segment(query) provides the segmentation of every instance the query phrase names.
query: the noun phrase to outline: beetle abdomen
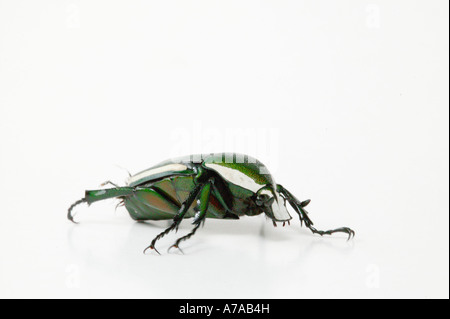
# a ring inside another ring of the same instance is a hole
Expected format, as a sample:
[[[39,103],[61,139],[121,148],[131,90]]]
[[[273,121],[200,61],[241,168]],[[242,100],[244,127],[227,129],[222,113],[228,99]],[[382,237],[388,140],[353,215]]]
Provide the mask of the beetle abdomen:
[[[178,211],[178,207],[164,196],[154,189],[150,188],[144,188],[142,189],[136,189],[134,193],[124,199],[124,203],[131,217],[136,220],[154,220],[169,219],[173,218]]]
[[[172,176],[155,182],[151,182],[138,187],[133,194],[124,198],[124,204],[133,219],[138,220],[157,220],[172,219],[178,212],[181,206],[189,196],[195,186],[194,181],[192,176]],[[221,205],[214,192],[212,192],[210,198],[207,213],[207,218],[236,218],[236,216],[229,216],[223,206]],[[185,215],[184,218],[194,217],[196,213],[195,207],[198,203],[194,202]]]

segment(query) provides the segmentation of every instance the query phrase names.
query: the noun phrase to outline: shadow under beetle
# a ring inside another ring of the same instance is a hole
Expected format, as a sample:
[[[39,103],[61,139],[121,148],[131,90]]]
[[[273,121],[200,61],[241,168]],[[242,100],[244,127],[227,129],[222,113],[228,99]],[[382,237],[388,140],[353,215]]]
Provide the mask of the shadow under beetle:
[[[305,208],[311,200],[300,201],[281,185],[276,183],[265,166],[257,160],[249,156],[231,153],[192,155],[169,160],[129,177],[126,187],[120,187],[108,181],[101,185],[112,184],[115,188],[85,191],[85,197],[73,204],[68,211],[68,219],[74,222],[72,211],[75,206],[82,203],[92,204],[94,202],[111,198],[117,198],[121,200],[120,205],[125,206],[132,218],[137,221],[154,220],[173,220],[172,224],[154,238],[149,246],[144,250],[153,249],[158,252],[155,247],[156,241],[178,227],[183,218],[193,218],[194,228],[186,235],[177,239],[175,243],[169,248],[179,248],[180,242],[190,238],[207,218],[228,219],[239,219],[240,215],[254,216],[264,213],[277,227],[277,222],[289,223],[291,217],[286,207],[286,200],[299,216],[301,224],[306,226],[314,233],[323,236],[339,232],[348,234],[348,240],[356,234],[351,228],[343,227],[332,230],[322,231],[315,228]]]

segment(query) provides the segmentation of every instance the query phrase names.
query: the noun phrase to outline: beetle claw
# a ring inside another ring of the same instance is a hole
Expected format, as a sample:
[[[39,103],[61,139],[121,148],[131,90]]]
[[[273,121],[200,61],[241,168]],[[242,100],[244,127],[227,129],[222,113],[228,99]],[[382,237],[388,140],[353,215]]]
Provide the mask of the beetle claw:
[[[152,245],[148,246],[143,252],[144,254],[148,251],[146,250],[152,249],[150,250],[154,250],[160,255],[161,255],[159,251]]]
[[[184,256],[184,253],[182,249],[176,244],[175,244],[171,246],[170,246],[167,251],[169,253],[172,248],[177,248]]]
[[[78,205],[82,203],[83,203],[87,202],[86,198],[82,198],[74,203],[69,207],[68,212],[67,218],[72,222],[76,224],[78,224],[78,222],[74,221],[73,217],[74,219],[75,214],[72,213],[73,208]]]
[[[79,224],[79,222],[75,221],[74,218],[75,214],[70,214],[69,213],[68,218],[71,222],[75,224]]]
[[[348,234],[349,236],[347,240],[348,242],[350,239],[355,237],[355,231],[351,229],[347,228],[348,230]]]

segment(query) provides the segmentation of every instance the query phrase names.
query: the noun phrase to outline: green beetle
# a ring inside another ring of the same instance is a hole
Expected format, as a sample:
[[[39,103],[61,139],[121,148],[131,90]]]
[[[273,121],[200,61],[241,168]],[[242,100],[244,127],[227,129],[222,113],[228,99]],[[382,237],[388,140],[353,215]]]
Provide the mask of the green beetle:
[[[68,211],[68,219],[74,222],[72,211],[75,206],[81,203],[91,204],[98,201],[111,198],[117,198],[122,201],[118,204],[125,206],[132,218],[137,221],[154,220],[173,220],[170,226],[154,238],[149,246],[144,250],[153,249],[158,252],[155,247],[157,240],[177,228],[183,219],[193,217],[193,223],[194,227],[190,233],[177,239],[175,243],[169,248],[179,248],[179,243],[191,237],[207,218],[230,219],[237,219],[241,216],[255,216],[263,213],[272,220],[275,227],[277,222],[289,223],[291,217],[286,207],[286,200],[299,216],[301,224],[305,224],[312,232],[323,236],[339,232],[348,234],[348,240],[356,233],[349,228],[343,227],[332,230],[322,231],[315,229],[304,207],[308,205],[310,200],[300,201],[281,185],[276,183],[267,169],[262,163],[250,156],[232,153],[192,155],[169,160],[129,177],[126,187],[120,187],[108,181],[101,185],[112,184],[115,188],[85,191],[85,197],[73,204]]]

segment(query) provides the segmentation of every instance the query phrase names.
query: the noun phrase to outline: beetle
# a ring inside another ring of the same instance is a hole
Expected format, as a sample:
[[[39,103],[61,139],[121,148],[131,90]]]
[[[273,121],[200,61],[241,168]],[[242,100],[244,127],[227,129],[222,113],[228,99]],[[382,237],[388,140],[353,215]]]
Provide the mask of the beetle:
[[[356,234],[352,229],[345,227],[324,231],[315,229],[305,209],[311,200],[300,201],[280,184],[276,184],[266,166],[256,159],[247,155],[232,153],[220,153],[216,154],[207,154],[191,155],[168,160],[129,177],[126,186],[122,187],[108,181],[101,185],[112,184],[114,188],[91,190],[85,191],[85,197],[72,204],[68,210],[68,219],[74,223],[73,208],[82,203],[91,204],[98,201],[113,198],[121,199],[118,206],[125,206],[132,219],[137,221],[156,220],[172,220],[170,226],[156,236],[145,250],[151,249],[160,252],[154,247],[158,240],[173,230],[177,230],[182,220],[186,218],[193,218],[193,229],[186,235],[177,239],[170,248],[179,248],[179,243],[193,236],[206,218],[227,219],[238,219],[243,216],[252,216],[264,214],[272,221],[274,226],[279,222],[290,224],[291,216],[286,207],[286,201],[299,216],[301,225],[305,224],[313,233],[321,235],[330,235],[334,233],[346,233],[349,239]]]

